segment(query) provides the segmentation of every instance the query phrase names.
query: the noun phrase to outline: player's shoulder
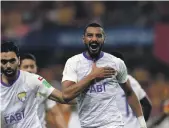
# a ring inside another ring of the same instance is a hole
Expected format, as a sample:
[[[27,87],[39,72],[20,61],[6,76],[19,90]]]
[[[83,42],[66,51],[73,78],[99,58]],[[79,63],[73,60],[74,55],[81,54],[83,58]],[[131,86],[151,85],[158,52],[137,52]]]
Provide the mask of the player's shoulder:
[[[131,86],[141,88],[141,85],[139,83],[133,76],[129,75],[128,76],[129,81],[130,79]]]
[[[116,63],[123,63],[125,62],[121,59],[109,53],[105,52],[104,53],[104,58],[109,59],[107,60],[111,60]]]
[[[38,80],[38,79],[40,76],[36,74],[27,72],[25,71],[20,70],[21,73],[23,78],[24,78],[26,83],[26,81],[30,82],[33,81]]]
[[[128,74],[128,79],[133,82],[137,82],[137,80],[132,76]]]
[[[36,75],[38,74],[31,73],[26,71],[20,70],[21,74],[24,76],[29,77],[27,78],[32,77],[38,76]]]
[[[69,58],[68,58],[67,62],[72,63],[70,62],[75,63],[83,59],[83,53],[79,53],[81,54],[77,54]]]

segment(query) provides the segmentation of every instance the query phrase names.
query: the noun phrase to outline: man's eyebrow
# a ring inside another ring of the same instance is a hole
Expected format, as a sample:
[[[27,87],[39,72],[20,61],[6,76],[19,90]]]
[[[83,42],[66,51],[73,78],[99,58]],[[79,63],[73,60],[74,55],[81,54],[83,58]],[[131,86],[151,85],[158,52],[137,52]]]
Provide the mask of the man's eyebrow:
[[[13,61],[17,59],[13,58],[11,59],[1,59],[1,61]]]

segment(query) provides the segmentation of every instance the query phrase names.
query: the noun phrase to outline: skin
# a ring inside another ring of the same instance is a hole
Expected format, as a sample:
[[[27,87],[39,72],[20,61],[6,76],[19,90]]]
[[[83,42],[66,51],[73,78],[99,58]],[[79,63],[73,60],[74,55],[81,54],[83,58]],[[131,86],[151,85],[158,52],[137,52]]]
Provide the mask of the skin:
[[[90,84],[94,79],[99,78],[103,79],[106,77],[110,77],[116,72],[115,70],[111,68],[107,69],[104,67],[100,68],[96,67],[96,65],[94,61],[91,73],[88,75],[83,79],[77,83],[67,80],[63,82],[62,83],[63,93],[63,97],[65,101],[69,101],[73,99],[79,95],[82,91],[90,86]],[[120,84],[126,95],[128,102],[132,109],[136,114],[137,117],[143,116],[143,115],[140,103],[130,85],[130,83],[128,80],[127,82]],[[85,45],[91,42],[95,42],[103,44],[105,39],[105,35],[103,29],[99,27],[88,27],[86,30],[86,32],[83,37],[82,39]],[[90,57],[89,53],[87,51],[87,56]]]
[[[100,44],[104,44],[105,39],[105,35],[103,29],[99,27],[89,27],[86,29],[86,33],[83,35],[82,39],[85,45],[86,43],[86,45],[92,42],[96,42]],[[87,51],[87,56],[90,57],[89,53]],[[92,53],[93,53],[91,50],[89,51]],[[98,54],[98,51],[97,52]]]
[[[17,76],[18,65],[20,64],[20,60],[19,59],[16,55],[15,52],[1,52],[1,70],[7,71],[5,70],[10,69],[14,72],[14,75],[9,77],[3,74],[5,73],[2,73],[2,81],[8,85],[13,83],[13,80],[14,82]]]
[[[51,108],[47,111],[52,117],[53,120],[54,118],[55,127],[60,128],[66,128],[66,125],[63,117],[60,112],[60,110],[56,104],[55,106]],[[31,73],[37,73],[37,66],[35,61],[31,59],[25,59],[21,61],[20,69]]]
[[[23,59],[25,60],[21,60],[21,62],[20,69],[31,73],[37,73],[37,66],[35,61],[31,59]]]

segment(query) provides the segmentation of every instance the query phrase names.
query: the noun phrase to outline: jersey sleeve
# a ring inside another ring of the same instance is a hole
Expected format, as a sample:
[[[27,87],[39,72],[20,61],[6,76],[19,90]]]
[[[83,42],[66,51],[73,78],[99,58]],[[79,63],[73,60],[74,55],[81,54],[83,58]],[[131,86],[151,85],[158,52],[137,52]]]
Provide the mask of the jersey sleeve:
[[[136,95],[140,101],[142,99],[146,96],[146,92],[141,88],[141,86],[137,80],[131,76],[127,77],[129,78],[131,86],[136,94]]]
[[[119,63],[116,64],[118,64],[118,68],[117,75],[116,77],[119,83],[125,83],[127,81],[128,77],[127,68],[124,62],[124,60],[123,62],[120,58],[119,60]]]
[[[62,83],[63,82],[67,80],[72,81],[76,83],[77,83],[77,77],[76,68],[76,64],[72,59],[68,59],[68,60],[65,65],[65,67],[63,71]]]
[[[54,87],[53,87],[42,77],[38,75],[34,75],[33,81],[34,81],[33,85],[34,84],[37,86],[38,90],[39,93],[45,98],[46,98],[51,94],[54,89]]]
[[[56,104],[56,102],[51,100],[47,99],[45,103],[47,110],[53,108]]]

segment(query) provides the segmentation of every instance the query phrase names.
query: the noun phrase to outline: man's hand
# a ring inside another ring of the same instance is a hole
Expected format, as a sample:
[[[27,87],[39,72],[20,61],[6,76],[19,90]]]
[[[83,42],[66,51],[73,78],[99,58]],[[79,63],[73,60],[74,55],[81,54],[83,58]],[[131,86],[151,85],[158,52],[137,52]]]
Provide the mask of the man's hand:
[[[95,62],[94,64],[93,62],[92,69],[92,70],[90,74],[88,74],[94,78],[94,79],[97,78],[110,78],[113,76],[111,75],[115,75],[116,72],[115,69],[114,69],[110,67],[97,67]]]
[[[93,63],[92,70],[87,76],[78,82],[76,83],[72,81],[67,80],[62,82],[63,92],[63,97],[64,101],[68,102],[67,103],[72,100],[76,97],[87,88],[91,85],[92,85],[91,82],[94,82],[92,81],[99,78],[100,80],[106,78],[111,78],[113,74],[114,75],[116,71],[112,68],[108,67],[96,67],[96,63]]]

